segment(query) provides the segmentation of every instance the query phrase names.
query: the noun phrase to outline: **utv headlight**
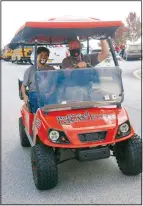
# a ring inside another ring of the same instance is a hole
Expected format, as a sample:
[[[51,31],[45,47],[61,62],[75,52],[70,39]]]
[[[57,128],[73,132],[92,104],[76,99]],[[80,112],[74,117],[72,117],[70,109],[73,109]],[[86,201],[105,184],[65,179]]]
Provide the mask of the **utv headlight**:
[[[53,142],[55,142],[59,139],[60,135],[58,131],[54,130],[52,130],[51,132],[50,130],[49,137]]]
[[[70,143],[67,137],[63,131],[59,131],[54,129],[50,129],[48,132],[48,137],[51,142],[59,144],[65,143],[63,144],[69,144]]]
[[[116,139],[124,137],[129,135],[131,130],[131,127],[129,121],[127,121],[123,123],[118,127],[117,135],[116,133]]]
[[[128,124],[127,123],[123,123],[119,128],[120,132],[123,133],[127,133],[129,130],[130,129]]]

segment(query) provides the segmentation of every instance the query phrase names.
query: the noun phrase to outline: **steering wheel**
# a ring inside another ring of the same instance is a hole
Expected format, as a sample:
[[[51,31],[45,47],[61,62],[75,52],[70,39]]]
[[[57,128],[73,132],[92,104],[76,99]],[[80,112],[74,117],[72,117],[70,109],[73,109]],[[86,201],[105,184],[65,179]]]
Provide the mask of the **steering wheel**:
[[[84,63],[86,63],[88,68],[92,68],[93,67],[90,63],[86,62]],[[80,67],[76,64],[73,68],[74,69],[78,68]]]

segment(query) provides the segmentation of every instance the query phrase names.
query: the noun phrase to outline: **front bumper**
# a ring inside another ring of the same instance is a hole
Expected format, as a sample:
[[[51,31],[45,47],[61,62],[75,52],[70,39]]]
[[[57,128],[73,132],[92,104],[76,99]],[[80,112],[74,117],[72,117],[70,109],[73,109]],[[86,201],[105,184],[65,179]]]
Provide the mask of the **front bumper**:
[[[95,148],[77,149],[75,152],[75,156],[78,161],[89,161],[102,159],[109,158],[110,156],[110,151],[109,147],[103,147],[99,148]]]

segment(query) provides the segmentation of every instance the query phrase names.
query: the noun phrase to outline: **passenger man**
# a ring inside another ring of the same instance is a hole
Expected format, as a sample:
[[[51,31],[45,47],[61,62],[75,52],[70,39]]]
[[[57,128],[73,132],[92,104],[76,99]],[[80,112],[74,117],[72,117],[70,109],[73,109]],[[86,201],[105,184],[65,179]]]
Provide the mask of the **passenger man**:
[[[31,105],[32,109],[31,107],[33,113],[36,113],[37,110],[39,106],[38,107],[37,96],[36,88],[35,75],[35,69],[33,65],[32,65],[25,71],[24,76],[24,77],[21,89],[23,95],[24,101],[27,105],[28,101],[29,101]],[[44,47],[39,47],[37,50],[37,64],[38,70],[42,71],[47,70],[55,70],[55,68],[46,64],[47,61],[49,57],[50,52],[48,48]],[[27,96],[26,91],[26,87],[30,88],[29,89],[29,97]]]

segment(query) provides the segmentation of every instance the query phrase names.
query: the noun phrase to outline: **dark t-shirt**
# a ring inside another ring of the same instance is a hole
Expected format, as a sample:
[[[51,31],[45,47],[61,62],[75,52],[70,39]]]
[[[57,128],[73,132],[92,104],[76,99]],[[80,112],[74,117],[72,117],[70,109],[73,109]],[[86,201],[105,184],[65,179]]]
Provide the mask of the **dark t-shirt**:
[[[81,55],[81,59],[74,58],[70,56],[65,58],[64,60],[63,58],[62,65],[62,69],[72,68],[78,63],[81,61],[83,61],[90,64],[90,65],[94,66],[98,64],[99,64],[98,57],[98,53],[94,53],[96,54]]]

